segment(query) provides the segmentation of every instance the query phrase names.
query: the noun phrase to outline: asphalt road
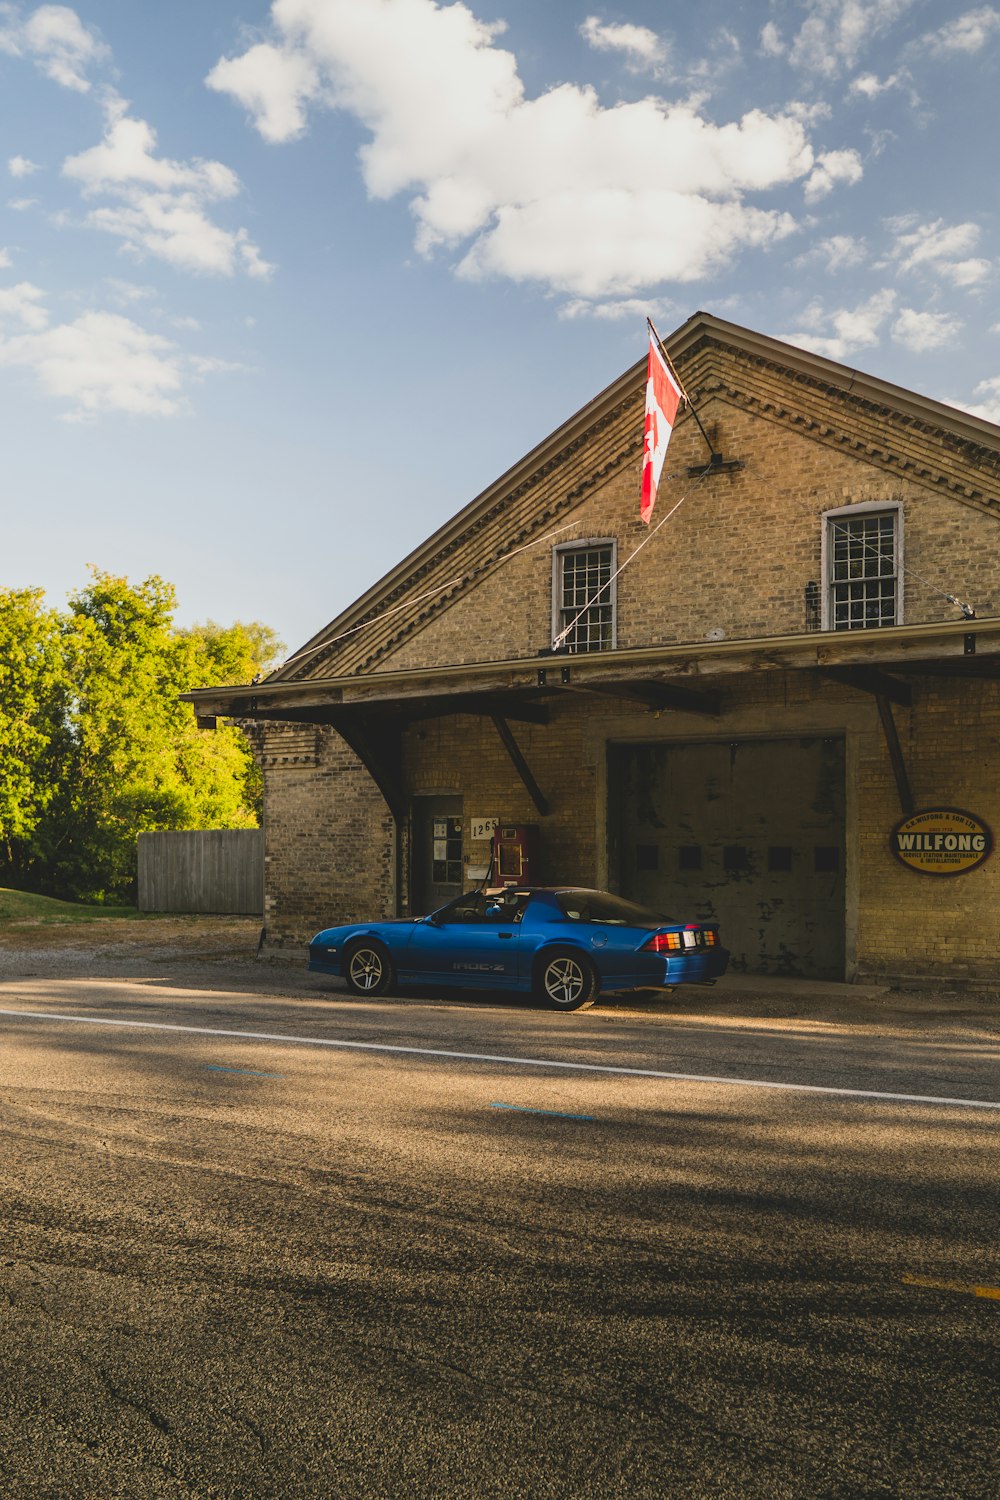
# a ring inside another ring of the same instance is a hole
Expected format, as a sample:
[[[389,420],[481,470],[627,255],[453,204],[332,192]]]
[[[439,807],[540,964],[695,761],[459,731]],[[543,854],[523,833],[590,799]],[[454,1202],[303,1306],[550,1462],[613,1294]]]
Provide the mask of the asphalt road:
[[[6,967],[0,987],[0,1379],[0,1494],[18,1497],[684,1497],[996,1497],[1000,1290],[997,1140],[1000,1106],[997,1010],[830,1013],[686,998],[559,1017],[514,1004],[415,997],[360,1004],[303,977],[218,964],[212,972],[133,962],[91,979],[67,964]]]

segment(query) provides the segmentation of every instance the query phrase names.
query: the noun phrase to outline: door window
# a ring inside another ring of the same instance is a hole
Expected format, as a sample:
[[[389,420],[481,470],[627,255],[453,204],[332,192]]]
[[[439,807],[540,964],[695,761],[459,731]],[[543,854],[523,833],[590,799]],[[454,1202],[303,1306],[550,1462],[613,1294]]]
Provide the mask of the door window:
[[[432,830],[431,879],[434,885],[461,883],[463,877],[462,858],[462,819],[455,817],[434,817]]]

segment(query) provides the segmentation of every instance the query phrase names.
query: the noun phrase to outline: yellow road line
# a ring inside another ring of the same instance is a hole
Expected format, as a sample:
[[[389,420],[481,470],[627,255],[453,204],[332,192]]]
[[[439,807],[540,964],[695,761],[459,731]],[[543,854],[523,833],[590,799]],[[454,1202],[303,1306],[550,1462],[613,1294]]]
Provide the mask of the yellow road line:
[[[970,1284],[954,1281],[937,1279],[904,1274],[902,1280],[905,1284],[941,1290],[970,1294],[979,1297],[1000,1300],[1000,1287]]]

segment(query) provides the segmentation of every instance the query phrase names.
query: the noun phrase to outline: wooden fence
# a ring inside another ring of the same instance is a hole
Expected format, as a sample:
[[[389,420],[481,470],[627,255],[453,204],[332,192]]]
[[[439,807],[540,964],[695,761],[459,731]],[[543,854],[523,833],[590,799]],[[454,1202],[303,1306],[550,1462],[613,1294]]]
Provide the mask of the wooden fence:
[[[138,906],[140,911],[261,915],[263,911],[263,831],[251,829],[140,833],[138,837]]]

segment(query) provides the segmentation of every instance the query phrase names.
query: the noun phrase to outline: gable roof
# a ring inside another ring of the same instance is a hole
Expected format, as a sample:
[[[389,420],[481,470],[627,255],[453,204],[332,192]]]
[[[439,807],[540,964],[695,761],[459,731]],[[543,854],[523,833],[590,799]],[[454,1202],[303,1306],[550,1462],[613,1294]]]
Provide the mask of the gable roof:
[[[642,453],[646,361],[644,356],[428,538],[268,677],[269,684],[376,671],[382,661],[519,548],[556,532],[591,490]],[[821,356],[698,311],[664,341],[695,405],[717,399],[980,510],[1000,516],[1000,427]]]

